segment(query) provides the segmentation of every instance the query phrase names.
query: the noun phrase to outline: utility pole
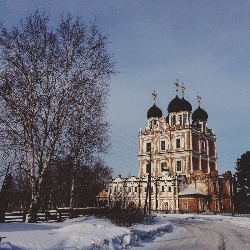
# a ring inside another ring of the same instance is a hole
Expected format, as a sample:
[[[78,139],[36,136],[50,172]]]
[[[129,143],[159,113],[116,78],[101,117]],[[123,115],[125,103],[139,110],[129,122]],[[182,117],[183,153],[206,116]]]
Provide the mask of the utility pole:
[[[138,196],[139,200],[139,208],[141,208],[141,178],[140,176],[139,183],[139,187],[138,185],[139,191],[138,189],[139,194],[139,198]]]
[[[155,183],[155,206],[157,212],[158,209],[158,180],[159,180],[156,176]]]
[[[148,177],[147,188],[146,197],[144,207],[144,216],[146,215],[146,211],[147,205],[148,195],[149,197],[149,206],[148,211],[149,209],[149,215],[151,212],[151,155],[152,157],[151,150],[151,144],[150,146],[150,153],[149,168],[148,167],[149,171]]]
[[[151,187],[151,146],[150,148],[150,155],[149,170],[148,180],[149,184],[149,191],[148,189],[149,193],[149,216],[151,213],[151,194],[152,196]]]

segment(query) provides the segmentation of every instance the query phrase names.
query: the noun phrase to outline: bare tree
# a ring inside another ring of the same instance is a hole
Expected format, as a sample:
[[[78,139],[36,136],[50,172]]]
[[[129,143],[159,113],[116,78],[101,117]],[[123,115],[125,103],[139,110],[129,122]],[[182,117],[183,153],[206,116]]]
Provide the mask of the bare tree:
[[[98,31],[97,23],[93,22],[89,26],[84,24],[79,17],[68,14],[60,17],[60,22],[56,29],[49,28],[49,17],[46,13],[37,11],[33,14],[28,15],[25,20],[20,22],[19,26],[9,29],[1,27],[0,42],[0,136],[1,140],[5,140],[5,144],[19,152],[23,159],[23,163],[29,178],[32,192],[31,203],[32,212],[30,221],[36,222],[36,207],[38,206],[41,193],[41,187],[44,180],[45,173],[48,168],[53,157],[61,152],[63,147],[67,144],[67,132],[78,112],[83,112],[86,116],[91,107],[85,101],[91,91],[97,91],[106,95],[109,87],[108,82],[111,76],[115,74],[112,58],[107,49],[107,38]],[[93,95],[94,99],[99,95]]]
[[[69,147],[69,155],[74,158],[73,168],[73,172],[71,186],[71,194],[70,207],[73,208],[75,204],[75,187],[77,175],[81,170],[83,166],[96,164],[96,159],[99,153],[105,153],[109,145],[108,140],[108,123],[103,119],[104,115],[106,100],[103,94],[105,90],[99,89],[90,89],[90,93],[88,93],[84,99],[79,100],[79,102],[86,102],[85,105],[80,105],[80,110],[76,109],[76,114],[73,119],[70,123],[69,129],[67,133],[69,143],[67,144]],[[86,113],[86,107],[89,110]]]

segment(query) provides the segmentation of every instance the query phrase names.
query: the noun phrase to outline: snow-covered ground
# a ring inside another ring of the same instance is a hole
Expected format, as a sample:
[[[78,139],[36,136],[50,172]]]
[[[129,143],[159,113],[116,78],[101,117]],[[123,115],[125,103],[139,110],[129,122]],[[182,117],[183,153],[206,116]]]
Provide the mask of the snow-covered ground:
[[[108,220],[103,218],[98,218],[91,216],[86,216],[62,222],[51,223],[51,222],[34,224],[24,223],[0,223],[0,237],[5,237],[0,244],[0,249],[8,249],[19,250],[28,249],[32,250],[37,249],[43,250],[52,249],[106,249],[127,249],[138,246],[150,244],[156,238],[166,233],[170,239],[173,234],[177,232],[182,234],[186,231],[174,225],[169,221],[172,218],[183,218],[199,220],[224,221],[243,227],[250,229],[250,218],[211,215],[177,214],[157,214],[156,220],[154,224],[141,225],[141,224],[134,225],[130,228],[122,227],[117,227]]]

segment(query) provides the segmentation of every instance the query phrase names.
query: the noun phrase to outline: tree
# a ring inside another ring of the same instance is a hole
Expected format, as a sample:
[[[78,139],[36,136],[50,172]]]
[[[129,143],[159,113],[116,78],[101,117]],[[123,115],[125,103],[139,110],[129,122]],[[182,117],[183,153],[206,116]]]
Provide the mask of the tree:
[[[73,172],[71,186],[71,196],[70,207],[73,208],[75,204],[74,198],[75,186],[78,173],[84,172],[84,167],[88,166],[92,168],[94,166],[101,165],[98,156],[99,153],[106,153],[110,142],[107,140],[108,124],[102,119],[101,119],[103,115],[101,111],[104,104],[99,92],[100,98],[98,98],[98,102],[92,103],[91,116],[86,117],[86,116],[82,110],[78,112],[78,114],[72,122],[74,125],[68,132],[67,134],[71,143],[69,144],[70,146],[69,155],[74,158],[73,163]],[[105,176],[103,168],[100,172],[104,176]],[[86,123],[83,126],[83,121]],[[94,181],[94,178],[89,179]]]
[[[36,222],[36,209],[39,204],[45,174],[53,159],[62,153],[69,142],[67,135],[70,127],[76,131],[79,126],[84,125],[84,119],[79,120],[77,124],[72,123],[80,110],[83,118],[91,114],[92,104],[97,103],[100,96],[105,102],[109,87],[108,81],[115,73],[114,64],[107,48],[107,37],[99,32],[96,22],[92,22],[89,26],[83,23],[79,17],[70,14],[62,15],[56,29],[49,28],[49,17],[45,11],[41,12],[37,10],[34,14],[28,15],[25,20],[20,22],[19,26],[8,29],[1,26],[0,45],[0,139],[5,142],[4,146],[16,152],[21,159],[29,179],[31,188],[31,207],[33,211],[31,215],[31,221]]]
[[[11,199],[12,199],[11,195],[13,187],[13,178],[10,172],[9,173],[10,168],[10,164],[9,164],[6,171],[3,182],[2,186],[0,190],[0,208],[2,209],[6,209],[10,207]]]
[[[68,157],[59,161],[59,160],[50,165],[49,169],[46,173],[46,178],[42,185],[41,206],[42,209],[53,209],[57,207],[69,207],[71,203],[72,197],[72,180],[74,177],[74,206],[79,207],[94,206],[96,202],[96,196],[103,188],[107,188],[112,172],[110,168],[106,166],[102,161],[98,159],[94,159],[87,165],[81,165],[77,166],[77,175],[75,175],[75,171],[73,167],[74,160],[72,157]]]
[[[237,200],[236,202],[239,207],[240,205],[241,204],[246,203],[250,204],[250,151],[245,152],[247,153],[242,154],[240,158],[237,159],[236,164],[236,172],[235,174],[237,178],[237,190],[238,188],[237,195]]]
[[[96,205],[96,197],[99,192],[104,188],[108,188],[109,182],[112,177],[112,170],[108,167],[101,161],[97,159],[91,166],[85,166],[79,173],[76,184],[76,192],[75,194],[77,198],[77,201],[80,207],[88,206],[92,206]]]

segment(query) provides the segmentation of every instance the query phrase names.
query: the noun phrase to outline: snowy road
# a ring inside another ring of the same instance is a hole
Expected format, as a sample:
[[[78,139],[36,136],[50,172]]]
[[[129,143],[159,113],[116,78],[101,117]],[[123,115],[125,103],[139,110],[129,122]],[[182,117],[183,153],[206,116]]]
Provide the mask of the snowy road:
[[[189,219],[177,219],[171,218],[170,221],[177,226],[176,230],[169,234],[167,233],[160,237],[158,237],[151,243],[141,246],[143,249],[166,250],[176,249],[180,250],[185,249],[196,249],[203,250],[207,249],[212,250],[217,249],[224,250],[228,250],[232,249],[237,250],[250,250],[250,230],[248,229],[237,226],[228,222],[214,221],[199,220]]]

